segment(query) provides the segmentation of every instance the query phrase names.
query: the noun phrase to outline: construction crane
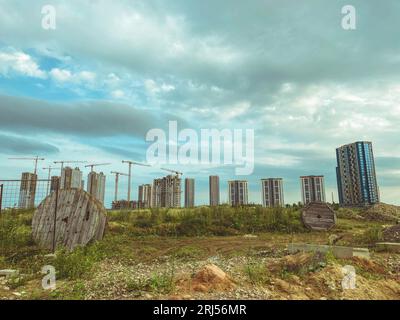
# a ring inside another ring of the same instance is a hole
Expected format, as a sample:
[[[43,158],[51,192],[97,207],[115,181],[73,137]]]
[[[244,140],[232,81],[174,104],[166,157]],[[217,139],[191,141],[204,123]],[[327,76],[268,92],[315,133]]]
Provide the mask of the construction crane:
[[[87,161],[73,161],[67,160],[69,161],[62,160],[64,161],[55,161],[52,163],[57,164],[61,164],[61,165],[60,169],[61,171],[60,178],[62,175],[63,168],[65,163],[87,163]]]
[[[125,173],[117,172],[112,171],[111,174],[115,174],[115,201],[118,201],[118,190],[119,176],[129,176],[129,175]]]
[[[37,174],[37,169],[38,161],[42,161],[46,160],[44,158],[40,158],[37,156],[33,158],[9,158],[9,160],[33,160],[35,162],[34,173],[35,174]]]
[[[51,177],[51,171],[54,169],[59,169],[54,167],[53,167],[50,165],[49,167],[41,168],[44,170],[48,170],[48,174],[47,189],[47,196],[49,193],[49,189]]]
[[[91,168],[91,172],[95,171],[93,169],[93,168],[98,166],[102,166],[111,165],[111,163],[100,163],[96,164],[90,164],[85,166],[85,168],[89,167]]]
[[[130,202],[131,186],[131,171],[132,165],[136,165],[141,166],[151,167],[151,165],[140,163],[132,161],[123,160],[122,163],[127,163],[129,165],[128,178],[128,195],[127,199],[128,203]]]
[[[161,168],[161,170],[167,171],[173,173],[175,173],[176,174],[179,179],[182,174],[183,176],[183,173],[177,171],[164,168]]]

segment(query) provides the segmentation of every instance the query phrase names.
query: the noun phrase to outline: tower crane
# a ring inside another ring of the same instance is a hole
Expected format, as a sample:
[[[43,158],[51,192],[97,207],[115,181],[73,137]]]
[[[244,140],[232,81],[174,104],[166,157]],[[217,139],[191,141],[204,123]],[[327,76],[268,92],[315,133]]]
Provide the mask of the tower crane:
[[[131,186],[131,173],[132,165],[136,165],[141,166],[151,167],[151,165],[141,163],[133,161],[125,160],[123,160],[122,163],[127,163],[129,167],[128,176],[128,194],[127,199],[128,203],[130,202]]]
[[[91,172],[93,172],[94,167],[101,166],[111,165],[111,163],[99,163],[95,164],[90,164],[85,166],[85,168],[89,167],[91,168]]]
[[[37,169],[38,161],[42,161],[46,160],[43,158],[39,158],[39,156],[37,156],[33,158],[24,158],[26,157],[18,158],[9,158],[9,160],[33,160],[35,164],[34,169],[34,174],[37,174]]]
[[[167,171],[173,173],[175,173],[176,174],[179,179],[181,175],[182,175],[184,174],[178,171],[168,169],[164,168],[161,168],[161,170]]]
[[[118,190],[119,176],[129,176],[129,174],[118,172],[116,172],[112,171],[111,174],[115,174],[115,201],[118,201]]]

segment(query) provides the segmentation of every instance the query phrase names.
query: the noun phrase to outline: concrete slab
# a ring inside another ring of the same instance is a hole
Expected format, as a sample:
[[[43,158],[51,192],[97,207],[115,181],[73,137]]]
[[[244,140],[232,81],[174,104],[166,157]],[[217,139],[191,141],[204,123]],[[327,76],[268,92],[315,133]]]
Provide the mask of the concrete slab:
[[[360,257],[368,259],[370,258],[369,250],[364,248],[358,248],[339,246],[320,245],[308,244],[296,244],[292,243],[288,245],[288,250],[290,253],[294,253],[302,251],[307,252],[320,252],[325,253],[331,251],[335,257],[342,259],[346,259],[354,257]]]
[[[20,273],[16,270],[8,269],[3,269],[5,270],[0,270],[0,277],[5,277],[7,278],[18,275]]]
[[[380,243],[376,243],[376,247],[379,251],[383,251],[396,252],[400,253],[400,243],[399,243],[381,242]]]

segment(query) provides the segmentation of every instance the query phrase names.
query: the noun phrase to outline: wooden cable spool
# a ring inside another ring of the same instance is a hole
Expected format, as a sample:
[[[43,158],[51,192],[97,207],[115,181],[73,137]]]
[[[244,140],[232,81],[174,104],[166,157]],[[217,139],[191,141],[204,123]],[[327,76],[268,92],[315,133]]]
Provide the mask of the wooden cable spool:
[[[302,210],[302,220],[305,226],[310,229],[315,230],[326,231],[334,227],[336,223],[336,214],[332,208],[328,204],[320,202],[313,202],[306,205]]]
[[[44,248],[53,249],[53,243],[57,246],[63,246],[69,250],[73,250],[76,246],[84,246],[95,240],[102,240],[107,221],[106,214],[106,210],[100,202],[88,193],[81,189],[62,189],[57,192],[54,192],[44,199],[35,211],[32,222],[32,232],[34,241]]]

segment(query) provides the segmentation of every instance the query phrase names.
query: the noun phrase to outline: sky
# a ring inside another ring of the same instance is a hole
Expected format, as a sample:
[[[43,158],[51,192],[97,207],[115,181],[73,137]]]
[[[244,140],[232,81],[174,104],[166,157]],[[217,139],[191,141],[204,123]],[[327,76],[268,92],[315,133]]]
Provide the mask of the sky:
[[[146,133],[153,128],[168,128],[168,121],[177,121],[179,129],[254,129],[255,168],[251,176],[236,176],[233,166],[215,165],[165,165],[196,179],[196,205],[208,204],[208,176],[212,174],[221,176],[221,201],[227,201],[227,180],[244,179],[249,180],[249,202],[261,203],[261,178],[280,177],[284,179],[285,203],[293,203],[301,200],[299,176],[312,174],[325,176],[327,199],[337,199],[335,147],[361,140],[372,141],[381,201],[400,205],[400,42],[397,37],[400,26],[400,2],[388,0],[378,3],[372,0],[332,1],[321,0],[289,1],[256,0],[248,1],[208,0],[197,1],[177,0],[168,1],[48,0],[44,1],[0,0],[0,179],[16,179],[24,171],[32,171],[33,161],[9,161],[9,157],[26,157],[38,155],[47,159],[39,167],[47,166],[56,160],[79,160],[91,163],[113,163],[98,169],[107,173],[106,200],[107,207],[113,198],[114,180],[111,171],[128,171],[122,160],[146,161],[146,151],[151,143],[145,141]],[[133,167],[133,199],[137,199],[137,186],[167,174],[158,168]],[[356,30],[345,30],[342,26],[342,7],[349,4],[356,8]],[[47,30],[42,27],[43,5],[52,5],[56,11],[56,28]],[[120,193],[125,194],[127,187],[127,179],[121,176]],[[46,178],[46,170],[39,170],[40,177]],[[81,165],[85,180],[88,170]]]

